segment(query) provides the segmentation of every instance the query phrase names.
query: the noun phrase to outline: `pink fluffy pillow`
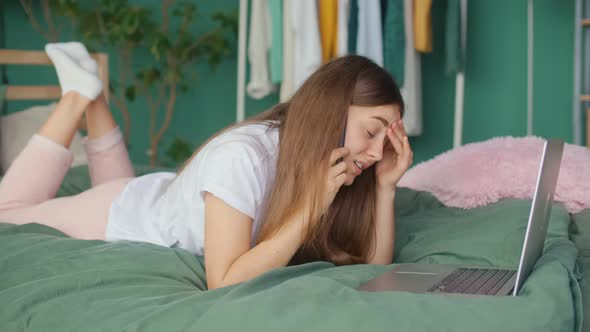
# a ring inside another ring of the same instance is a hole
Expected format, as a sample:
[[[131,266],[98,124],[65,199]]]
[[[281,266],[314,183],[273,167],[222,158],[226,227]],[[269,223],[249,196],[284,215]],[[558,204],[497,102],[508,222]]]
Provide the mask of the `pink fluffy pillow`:
[[[521,198],[532,198],[540,163],[544,139],[537,137],[499,137],[482,142],[468,144],[444,153],[428,161],[423,162],[411,168],[400,180],[399,186],[433,193],[444,205],[465,208],[472,208],[492,203],[506,197]],[[590,149],[566,143],[554,200],[563,203],[570,213],[576,213],[590,206]]]

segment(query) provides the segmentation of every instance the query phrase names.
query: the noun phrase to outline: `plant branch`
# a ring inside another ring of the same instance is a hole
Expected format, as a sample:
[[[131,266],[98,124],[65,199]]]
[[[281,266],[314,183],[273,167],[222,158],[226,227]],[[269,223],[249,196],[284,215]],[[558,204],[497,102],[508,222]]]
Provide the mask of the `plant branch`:
[[[169,27],[169,10],[170,6],[172,6],[176,0],[165,0],[162,5],[162,30],[165,35],[168,31]]]
[[[150,142],[153,142],[155,135],[156,130],[157,118],[158,111],[165,97],[165,91],[166,87],[165,84],[158,84],[158,96],[155,101],[149,93],[150,92],[146,93],[146,97],[150,106],[150,123],[149,134]],[[155,152],[157,155],[157,151]],[[157,146],[156,149],[157,150]]]
[[[150,108],[150,118],[149,135],[150,139],[154,136],[157,110],[159,106],[159,99],[158,101],[154,101],[153,97],[149,93],[146,93],[146,98],[148,102],[148,104]]]
[[[152,154],[150,157],[150,164],[154,166],[157,156],[157,149],[160,141],[163,135],[169,128],[174,111],[174,106],[176,101],[176,97],[177,83],[172,81],[169,85],[169,92],[168,101],[166,105],[166,113],[164,122],[157,134],[153,139],[151,149]]]
[[[41,2],[43,10],[43,13],[49,29],[50,41],[53,42],[57,42],[59,38],[59,34],[54,23],[52,18],[50,9],[49,0],[42,0]]]
[[[130,118],[129,113],[127,108],[127,104],[124,100],[124,99],[120,97],[115,94],[110,94],[110,98],[118,109],[120,110],[123,116],[124,124],[124,131],[123,129],[124,139],[126,144],[129,144],[129,136],[130,122]]]
[[[114,99],[115,103],[119,109],[123,116],[124,124],[124,132],[125,140],[126,144],[129,144],[130,130],[130,115],[128,109],[128,104],[124,98],[121,98],[113,94]],[[128,49],[121,49],[117,51],[119,58],[119,81],[121,86],[125,86],[125,81],[126,83],[128,79],[125,68],[127,62],[126,58],[130,56]]]
[[[134,45],[128,45],[120,48],[120,54],[123,66],[123,68],[119,68],[121,72],[121,77],[126,81],[130,80],[135,81],[132,71],[134,67],[133,66],[133,58],[132,54]]]
[[[217,27],[215,29],[205,33],[198,38],[194,43],[183,52],[183,58],[181,59],[185,60],[186,58],[190,53],[191,52],[208,38],[223,30],[223,27]]]
[[[51,41],[52,36],[50,34],[46,34],[45,30],[43,29],[35,17],[33,13],[32,6],[30,2],[31,1],[23,0],[19,0],[20,3],[27,16],[29,21],[35,30],[44,37],[47,41]]]
[[[105,36],[107,34],[104,22],[104,19],[100,12],[101,11],[96,11],[95,14],[96,16],[99,29],[100,32],[102,36]]]

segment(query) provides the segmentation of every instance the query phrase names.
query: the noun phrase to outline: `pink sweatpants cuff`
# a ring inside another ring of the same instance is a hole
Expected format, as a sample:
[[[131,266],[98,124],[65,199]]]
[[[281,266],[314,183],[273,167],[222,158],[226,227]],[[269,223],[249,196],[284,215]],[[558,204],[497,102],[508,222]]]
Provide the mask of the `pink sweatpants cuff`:
[[[39,151],[43,151],[44,157],[48,156],[52,156],[60,162],[62,166],[66,168],[66,169],[70,167],[73,161],[73,153],[68,149],[62,145],[55,142],[43,136],[35,134],[30,138],[29,145],[38,146],[42,148],[40,149],[31,148],[32,150]]]
[[[87,136],[83,140],[83,145],[86,151],[87,155],[95,154],[109,149],[121,142],[123,140],[123,136],[121,131],[119,127],[115,127],[111,132],[107,133],[96,139],[89,140]]]

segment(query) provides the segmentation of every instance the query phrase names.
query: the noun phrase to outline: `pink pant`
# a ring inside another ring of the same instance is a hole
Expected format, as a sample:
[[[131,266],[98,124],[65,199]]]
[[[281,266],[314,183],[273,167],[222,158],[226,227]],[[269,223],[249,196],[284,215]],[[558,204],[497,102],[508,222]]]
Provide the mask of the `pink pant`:
[[[42,136],[34,135],[28,144],[14,161],[0,183],[0,221],[17,224],[40,223],[57,229],[72,237],[82,239],[105,239],[105,235],[109,209],[112,202],[123,189],[129,180],[135,176],[120,130],[117,128],[98,139],[85,141],[84,145],[88,158],[92,188],[74,196],[54,198],[73,161],[73,156],[70,150]]]

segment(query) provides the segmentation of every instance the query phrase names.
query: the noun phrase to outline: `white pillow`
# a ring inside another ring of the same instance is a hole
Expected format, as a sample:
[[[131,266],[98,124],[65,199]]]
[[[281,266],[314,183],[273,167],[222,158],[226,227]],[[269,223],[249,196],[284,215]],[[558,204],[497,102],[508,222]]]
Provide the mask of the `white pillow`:
[[[0,117],[0,165],[2,172],[6,172],[12,162],[24,148],[33,134],[37,132],[45,122],[51,113],[55,109],[56,103],[52,103],[48,105],[42,105],[36,106]],[[77,131],[70,147],[74,155],[72,167],[87,164],[88,162],[82,142],[83,138],[81,134]]]

